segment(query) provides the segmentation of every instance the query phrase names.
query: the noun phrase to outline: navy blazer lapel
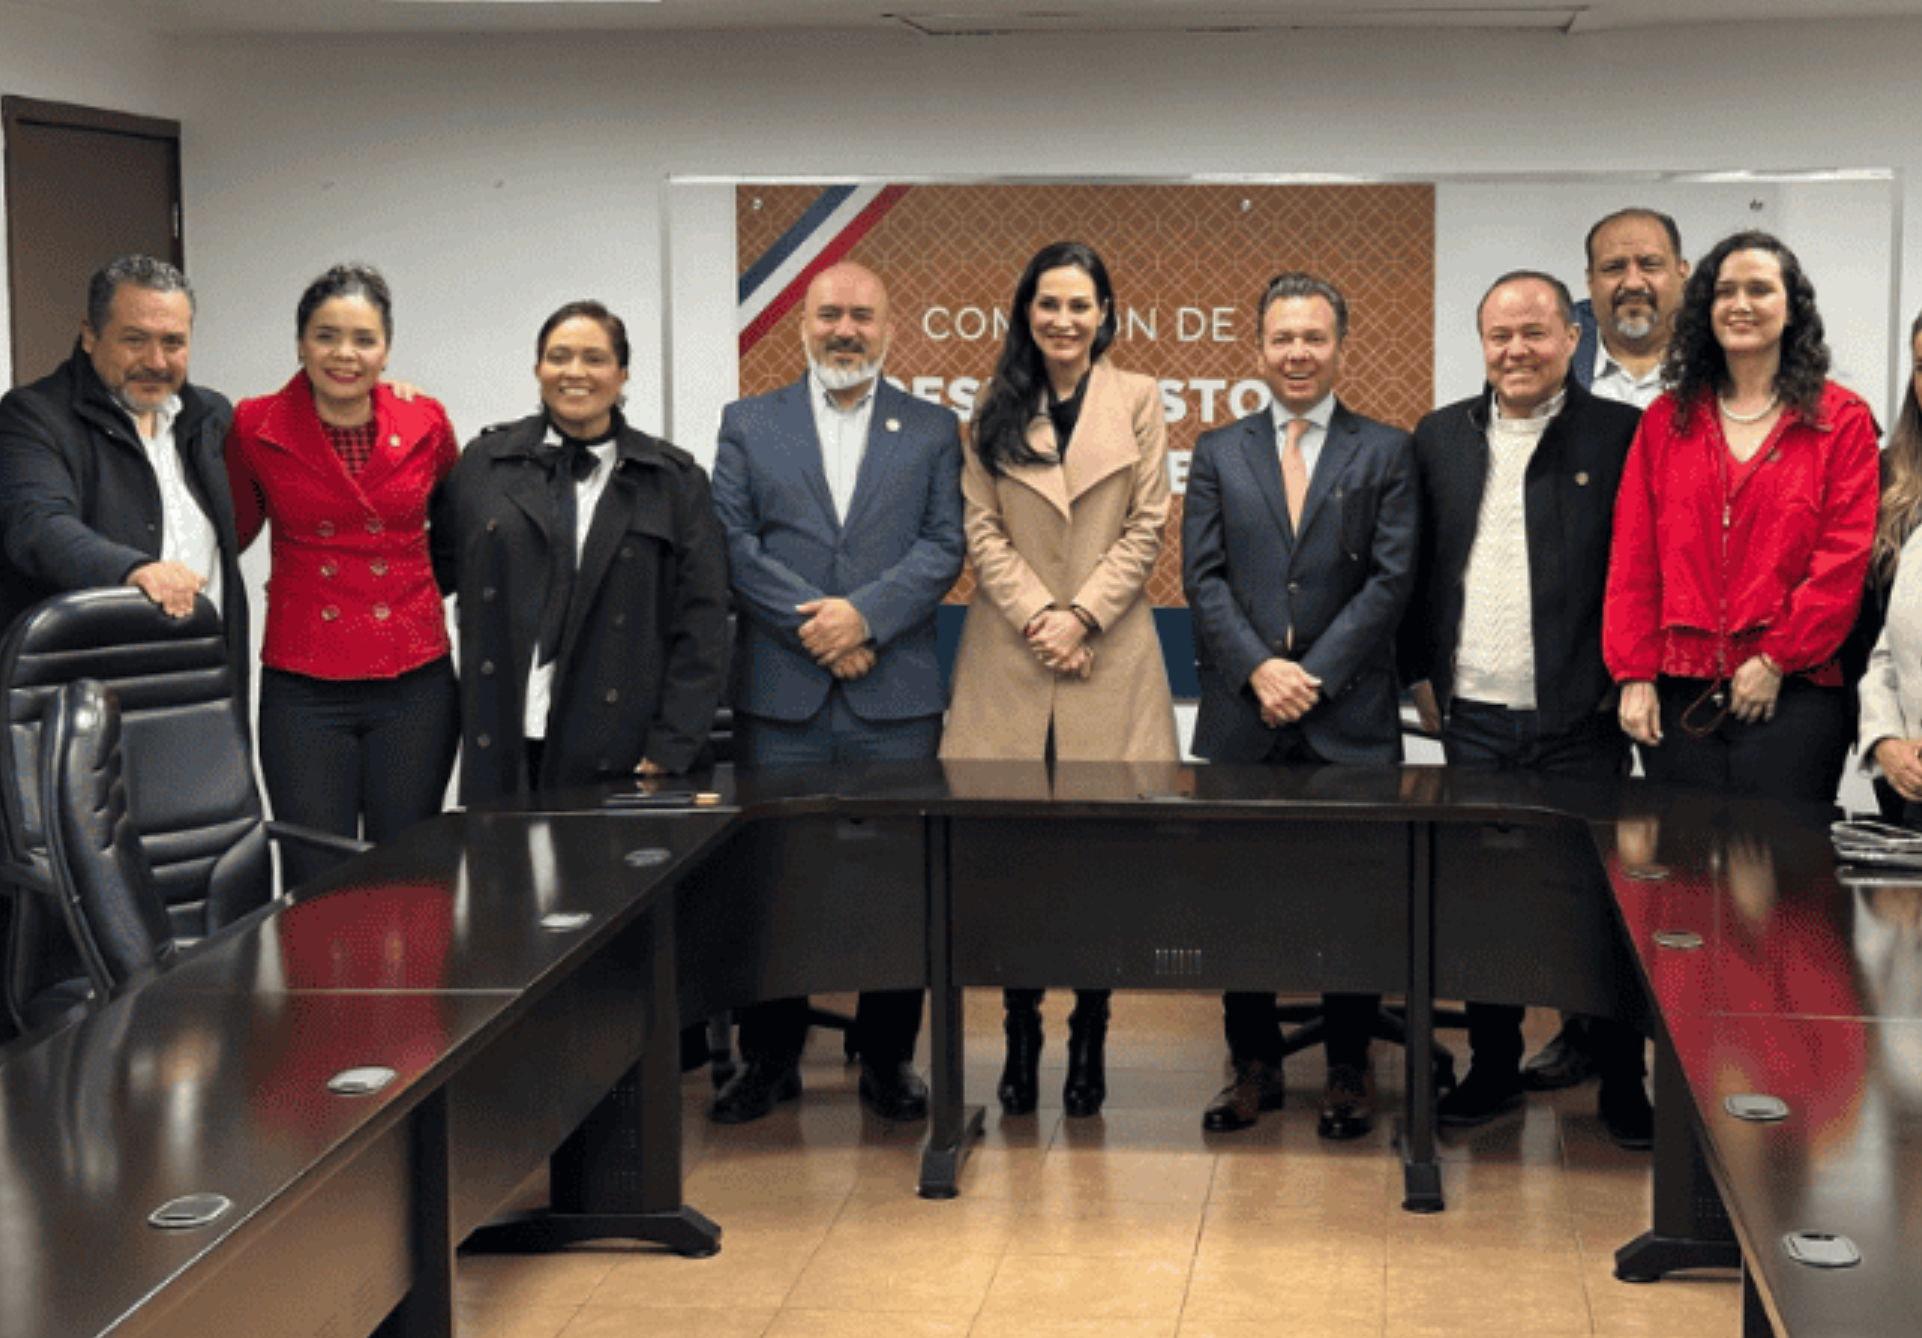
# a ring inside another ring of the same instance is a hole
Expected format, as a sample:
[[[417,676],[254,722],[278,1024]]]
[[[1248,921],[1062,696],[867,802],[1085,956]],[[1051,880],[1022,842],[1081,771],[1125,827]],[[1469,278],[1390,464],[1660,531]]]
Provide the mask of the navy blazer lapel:
[[[901,394],[883,381],[877,388],[866,442],[847,516],[842,521],[843,530],[852,530],[885,491],[888,477],[899,458],[898,454],[903,441],[901,417],[890,400]]]
[[[1301,528],[1303,534],[1311,527],[1326,498],[1335,488],[1359,447],[1359,434],[1353,419],[1344,406],[1337,403],[1318,455],[1303,506]]]
[[[783,439],[794,443],[790,464],[799,473],[801,481],[815,500],[828,533],[838,539],[842,526],[825,471],[824,450],[818,434],[811,397],[816,392],[810,375],[804,374],[801,380],[788,386],[781,408]]]
[[[1254,477],[1275,521],[1277,531],[1292,545],[1294,536],[1287,509],[1272,414],[1264,410],[1245,419],[1242,449],[1247,466]]]

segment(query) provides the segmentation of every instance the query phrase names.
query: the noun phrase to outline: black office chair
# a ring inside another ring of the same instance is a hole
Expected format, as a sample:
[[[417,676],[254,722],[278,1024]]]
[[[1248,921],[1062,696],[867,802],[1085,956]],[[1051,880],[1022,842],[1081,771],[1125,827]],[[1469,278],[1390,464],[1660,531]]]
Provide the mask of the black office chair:
[[[269,835],[345,852],[367,849],[365,844],[263,821],[246,730],[217,612],[203,599],[187,619],[170,619],[136,588],[120,587],[77,592],[50,599],[19,617],[0,644],[0,697],[6,725],[0,736],[0,886],[11,898],[12,912],[0,974],[8,1014],[21,1031],[35,1030],[97,992],[94,976],[70,929],[53,868],[50,802],[42,787],[44,721],[62,686],[89,678],[109,688],[118,702],[122,773],[128,814],[167,919],[170,940],[201,940],[273,898]]]
[[[124,776],[119,702],[111,690],[90,679],[60,687],[49,701],[42,729],[40,768],[53,892],[96,997],[108,998],[128,984],[164,968],[178,950],[171,920],[133,826]]]

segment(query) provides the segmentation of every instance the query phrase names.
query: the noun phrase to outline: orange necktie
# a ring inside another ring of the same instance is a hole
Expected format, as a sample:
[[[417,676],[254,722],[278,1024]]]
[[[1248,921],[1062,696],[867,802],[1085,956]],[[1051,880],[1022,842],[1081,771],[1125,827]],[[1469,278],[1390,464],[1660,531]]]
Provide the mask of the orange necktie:
[[[1287,423],[1285,444],[1281,456],[1282,474],[1291,527],[1298,532],[1309,483],[1308,471],[1301,447],[1301,439],[1310,425],[1310,420],[1296,416]]]

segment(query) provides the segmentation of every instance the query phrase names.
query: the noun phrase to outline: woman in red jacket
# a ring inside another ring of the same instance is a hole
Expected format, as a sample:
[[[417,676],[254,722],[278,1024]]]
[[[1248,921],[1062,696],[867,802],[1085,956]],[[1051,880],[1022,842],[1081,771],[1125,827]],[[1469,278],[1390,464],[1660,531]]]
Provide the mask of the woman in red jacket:
[[[263,773],[276,817],[320,830],[380,842],[441,809],[459,739],[457,691],[442,600],[430,567],[426,537],[427,496],[458,458],[458,444],[444,408],[425,396],[402,401],[381,381],[392,335],[391,297],[385,279],[369,265],[341,265],[310,283],[297,306],[299,372],[278,393],[239,404],[225,450],[242,548],[272,520],[272,557],[262,663],[259,745]],[[284,851],[284,885],[300,886],[336,857],[289,849]]]
[[[1852,729],[1837,654],[1854,621],[1876,525],[1878,492],[1877,427],[1863,399],[1826,379],[1829,359],[1813,290],[1791,250],[1768,233],[1743,232],[1725,239],[1698,264],[1687,285],[1663,371],[1668,389],[1645,414],[1630,452],[1617,506],[1604,615],[1604,655],[1621,689],[1619,716],[1650,777],[1711,789],[1753,791],[1831,806]]]

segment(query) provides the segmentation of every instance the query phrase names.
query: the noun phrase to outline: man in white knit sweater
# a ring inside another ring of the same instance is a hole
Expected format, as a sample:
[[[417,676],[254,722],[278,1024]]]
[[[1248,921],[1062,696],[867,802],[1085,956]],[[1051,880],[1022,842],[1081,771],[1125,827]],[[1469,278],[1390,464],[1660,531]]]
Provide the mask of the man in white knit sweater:
[[[1447,762],[1465,770],[1525,770],[1584,779],[1625,775],[1629,756],[1614,715],[1614,688],[1601,656],[1601,619],[1615,498],[1640,411],[1590,394],[1569,372],[1580,335],[1569,291],[1551,275],[1517,270],[1492,284],[1477,314],[1488,380],[1481,394],[1431,413],[1417,425],[1414,441],[1423,512],[1415,590],[1399,639],[1403,680],[1411,686],[1424,724],[1440,732]],[[1523,1101],[1521,1007],[1470,1003],[1470,1074],[1437,1108],[1444,1125],[1481,1125]],[[1648,1146],[1651,1135],[1639,1036],[1614,1024],[1597,1024],[1595,1040],[1603,1080],[1599,1113],[1612,1136],[1627,1146]]]

